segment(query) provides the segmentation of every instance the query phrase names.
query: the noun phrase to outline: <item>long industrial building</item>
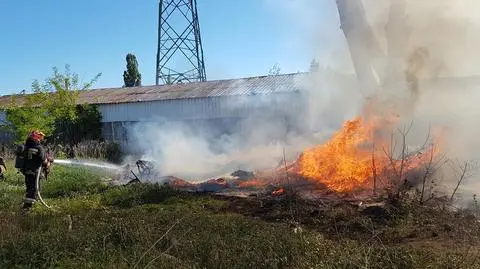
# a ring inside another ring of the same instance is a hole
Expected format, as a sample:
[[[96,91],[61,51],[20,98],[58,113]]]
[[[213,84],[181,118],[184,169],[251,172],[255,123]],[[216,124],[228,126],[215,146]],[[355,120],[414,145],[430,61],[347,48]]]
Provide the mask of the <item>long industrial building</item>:
[[[290,121],[289,116],[293,112],[297,115],[305,109],[306,96],[302,94],[303,90],[301,85],[308,73],[291,74],[211,81],[169,85],[95,89],[80,91],[78,103],[97,104],[102,116],[103,135],[105,139],[118,141],[127,147],[129,141],[128,130],[131,125],[140,122],[147,122],[170,121],[186,123],[197,128],[207,128],[210,132],[219,134],[240,131],[242,120],[248,118],[261,118],[273,121],[284,121],[289,128],[297,128],[294,121]],[[9,95],[0,97],[0,106],[7,105],[11,99]],[[0,112],[0,120],[5,120],[5,112]],[[21,96],[17,100],[21,103]]]
[[[78,102],[84,104],[96,104],[102,115],[102,134],[105,139],[119,142],[128,151],[132,137],[128,132],[135,123],[161,122],[163,121],[184,123],[193,128],[196,133],[206,129],[213,140],[223,134],[242,133],[244,125],[255,126],[253,121],[257,121],[259,126],[266,123],[276,123],[285,129],[275,134],[280,139],[288,133],[305,131],[305,122],[298,121],[309,111],[309,98],[322,98],[316,93],[314,97],[310,95],[312,73],[296,73],[292,74],[199,82],[169,85],[95,89],[80,91]],[[438,91],[442,89],[469,90],[477,89],[480,84],[480,77],[465,77],[463,78],[440,78],[420,82],[420,90],[434,89]],[[332,73],[336,82],[336,87],[357,87],[355,76],[337,74]],[[0,107],[7,105],[11,100],[11,95],[0,96]],[[11,135],[0,131],[0,141],[5,142],[11,140]],[[5,121],[6,117],[4,111],[0,111],[0,121]],[[22,95],[17,95],[17,100],[21,103]],[[321,83],[313,87],[321,87],[326,85]]]

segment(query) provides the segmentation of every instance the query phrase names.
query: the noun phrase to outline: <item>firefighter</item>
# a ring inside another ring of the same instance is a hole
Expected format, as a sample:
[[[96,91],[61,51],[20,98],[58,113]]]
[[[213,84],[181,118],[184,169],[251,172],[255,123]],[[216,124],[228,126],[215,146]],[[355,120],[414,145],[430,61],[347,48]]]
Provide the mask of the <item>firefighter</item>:
[[[38,131],[31,132],[26,140],[23,153],[24,161],[22,172],[25,178],[25,185],[26,189],[24,201],[22,209],[22,213],[28,213],[36,201],[37,197],[37,187],[36,182],[37,174],[42,166],[46,169],[48,169],[50,165],[50,161],[48,157],[45,149],[41,143],[45,136],[42,132]]]

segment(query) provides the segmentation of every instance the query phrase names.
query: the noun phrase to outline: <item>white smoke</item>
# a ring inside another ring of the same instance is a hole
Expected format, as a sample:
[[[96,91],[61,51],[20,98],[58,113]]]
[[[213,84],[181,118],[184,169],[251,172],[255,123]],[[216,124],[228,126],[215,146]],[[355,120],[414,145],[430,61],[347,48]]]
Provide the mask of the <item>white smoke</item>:
[[[467,0],[413,1],[415,0],[394,1],[393,9],[389,11],[388,0],[382,6],[377,1],[365,0],[365,6],[379,42],[390,49],[385,60],[389,66],[384,72],[385,84],[381,92],[397,102],[399,112],[402,113],[404,122],[414,120],[414,128],[410,135],[410,143],[419,144],[424,138],[428,128],[442,129],[442,137],[445,143],[442,147],[444,154],[455,164],[443,167],[442,172],[436,179],[441,188],[450,194],[453,190],[459,177],[458,173],[452,173],[452,169],[458,170],[463,162],[480,160],[480,144],[477,140],[480,130],[475,124],[475,115],[480,115],[480,109],[475,101],[478,91],[480,77],[474,78],[468,76],[480,76],[480,52],[477,48],[480,43],[480,20],[474,10],[480,6],[479,1]],[[470,170],[461,187],[459,195],[471,200],[473,194],[477,192],[480,178],[475,178]],[[403,82],[409,81],[403,72],[407,69],[420,80],[417,87],[395,81],[402,77]],[[388,21],[393,17],[397,17],[397,21]],[[404,14],[401,7],[403,1]]]
[[[211,176],[237,169],[257,169],[274,166],[282,160],[284,147],[292,160],[305,147],[323,141],[346,120],[360,114],[365,104],[365,98],[374,96],[394,104],[404,124],[414,120],[414,128],[409,135],[408,143],[414,146],[423,143],[430,126],[450,130],[442,135],[446,143],[442,149],[453,160],[478,160],[480,150],[480,128],[476,127],[480,109],[476,103],[480,79],[470,81],[454,78],[479,75],[480,45],[479,19],[476,12],[480,2],[473,0],[397,0],[393,1],[363,0],[365,16],[374,38],[370,41],[363,30],[348,43],[340,26],[337,8],[334,0],[263,0],[267,7],[282,15],[304,33],[305,40],[297,50],[310,50],[320,63],[319,71],[301,79],[297,84],[308,91],[309,95],[303,113],[279,104],[277,112],[285,114],[302,127],[303,133],[294,132],[288,129],[286,124],[264,114],[261,107],[271,107],[271,100],[265,97],[247,98],[234,98],[222,104],[222,109],[233,117],[247,106],[259,112],[242,116],[241,129],[234,133],[219,135],[206,128],[200,131],[181,123],[158,121],[153,124],[138,125],[132,131],[139,149],[149,151],[146,155],[156,160],[165,174],[173,174],[193,178]],[[478,190],[480,179],[471,175],[460,188],[462,197],[469,197]],[[453,190],[457,178],[445,172],[441,182],[448,189]],[[357,74],[360,85],[356,84],[354,62],[360,60],[361,74]],[[243,84],[242,92],[249,89],[248,81],[238,81]],[[358,14],[351,13],[352,19]],[[410,84],[417,81],[418,85]]]
[[[480,107],[477,103],[480,84],[480,26],[480,19],[476,11],[480,6],[480,2],[473,0],[337,0],[298,0],[294,1],[284,0],[275,1],[264,0],[267,5],[274,7],[306,30],[311,30],[310,37],[306,42],[312,45],[322,68],[312,80],[311,94],[315,97],[310,104],[310,121],[320,127],[328,125],[328,121],[338,124],[343,119],[360,112],[366,97],[373,97],[393,104],[403,126],[413,122],[413,128],[409,134],[407,143],[413,147],[423,144],[429,131],[441,129],[443,141],[442,150],[450,161],[435,178],[447,193],[453,191],[459,177],[459,170],[466,161],[478,162],[480,158],[480,130],[475,122],[480,114]],[[460,196],[468,201],[480,186],[480,176],[472,170],[468,172],[459,189]],[[330,74],[351,73],[354,68],[360,82],[359,87],[350,87]],[[350,34],[348,43],[340,26],[337,2],[346,6],[345,18],[353,23],[343,25]],[[311,11],[321,7],[323,16],[313,16]],[[365,13],[352,11],[360,3]],[[368,25],[361,24],[363,15]]]
[[[196,128],[181,122],[163,121],[158,119],[154,122],[136,124],[131,131],[134,136],[134,145],[144,153],[143,159],[155,162],[160,173],[164,175],[174,175],[185,179],[196,180],[209,178],[232,172],[238,169],[250,170],[275,167],[282,159],[284,147],[289,146],[279,139],[274,141],[274,132],[285,133],[285,125],[263,120],[255,121],[255,119],[247,118],[241,124],[244,128],[235,134],[221,134],[216,136],[207,129]],[[290,138],[289,144],[297,146],[299,143]]]
[[[228,162],[224,155],[216,155],[211,151],[205,138],[194,134],[190,129],[180,123],[170,122],[163,122],[158,120],[154,122],[135,125],[133,130],[136,140],[134,144],[145,152],[146,158],[159,164],[159,169],[167,174],[176,174],[181,173],[182,175],[195,176],[216,171],[220,167],[224,166]]]
[[[192,180],[209,178],[232,172],[238,169],[249,170],[262,169],[276,167],[283,159],[284,147],[289,160],[295,158],[297,153],[308,144],[305,139],[301,137],[299,131],[304,125],[302,121],[302,109],[301,104],[291,98],[296,98],[294,93],[286,93],[274,95],[248,94],[251,86],[249,80],[239,80],[227,90],[234,95],[217,102],[218,98],[211,98],[206,107],[214,107],[213,111],[203,107],[199,113],[198,119],[171,121],[160,118],[152,119],[148,122],[136,124],[130,131],[134,147],[145,153],[143,158],[155,161],[160,172],[165,175],[172,175]],[[204,111],[209,111],[214,114],[205,118]],[[270,87],[284,87],[281,83]],[[194,108],[194,101],[189,104]],[[290,125],[296,125],[300,128],[296,128]]]
[[[414,127],[409,134],[408,143],[414,145],[422,144],[429,129],[442,131],[443,144],[441,149],[453,165],[445,165],[438,174],[431,178],[447,193],[452,192],[460,175],[452,170],[458,170],[465,161],[479,161],[480,144],[477,140],[480,130],[474,123],[480,109],[475,100],[478,93],[480,77],[474,78],[468,76],[480,76],[480,53],[477,48],[480,43],[480,20],[474,10],[480,6],[479,1],[469,0],[445,0],[425,1],[405,0],[385,1],[363,0],[366,17],[382,52],[380,57],[371,60],[380,78],[380,84],[376,90],[376,96],[395,104],[396,112],[400,114],[403,123],[414,122]],[[480,178],[474,176],[473,171],[469,171],[459,191],[460,197],[469,200],[478,190]],[[365,50],[365,54],[379,56],[369,50]],[[358,43],[365,41],[359,38]]]

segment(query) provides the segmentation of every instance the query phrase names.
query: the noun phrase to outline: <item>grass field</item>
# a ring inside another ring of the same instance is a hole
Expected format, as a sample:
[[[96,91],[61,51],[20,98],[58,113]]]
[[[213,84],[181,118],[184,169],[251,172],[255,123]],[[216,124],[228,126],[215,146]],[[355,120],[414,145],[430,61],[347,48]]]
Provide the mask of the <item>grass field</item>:
[[[67,168],[56,165],[49,179],[42,188],[42,195],[47,203],[54,207],[54,212],[37,203],[31,215],[21,217],[18,213],[23,195],[23,180],[10,165],[6,181],[0,182],[0,268],[249,268],[480,268],[478,239],[480,231],[478,222],[471,215],[424,207],[412,203],[401,205],[395,213],[371,215],[357,212],[350,207],[337,205],[316,210],[315,205],[294,201],[278,200],[263,202],[252,199],[230,198],[180,192],[158,185],[134,185],[122,187],[110,187],[102,181],[100,175],[78,168]]]

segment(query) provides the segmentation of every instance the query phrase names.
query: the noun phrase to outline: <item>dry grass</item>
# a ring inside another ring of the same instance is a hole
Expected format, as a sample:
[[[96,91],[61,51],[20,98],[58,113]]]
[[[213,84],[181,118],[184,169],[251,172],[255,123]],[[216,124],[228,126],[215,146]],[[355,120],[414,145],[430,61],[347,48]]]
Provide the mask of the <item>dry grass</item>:
[[[425,204],[421,206],[415,197],[398,205],[393,204],[384,210],[361,210],[358,206],[347,203],[330,203],[310,202],[299,199],[291,200],[281,197],[259,200],[180,192],[160,185],[134,185],[122,187],[106,187],[96,175],[81,169],[66,169],[56,166],[49,181],[45,183],[44,198],[59,211],[52,212],[38,204],[30,216],[23,217],[17,214],[23,190],[16,175],[10,169],[6,182],[0,183],[2,199],[0,218],[0,268],[135,268],[229,268],[480,268],[477,258],[478,250],[479,227],[475,219],[467,212],[455,213]]]

